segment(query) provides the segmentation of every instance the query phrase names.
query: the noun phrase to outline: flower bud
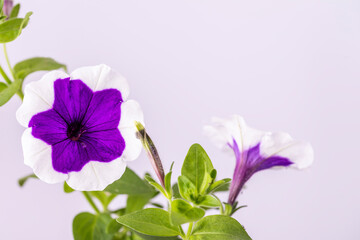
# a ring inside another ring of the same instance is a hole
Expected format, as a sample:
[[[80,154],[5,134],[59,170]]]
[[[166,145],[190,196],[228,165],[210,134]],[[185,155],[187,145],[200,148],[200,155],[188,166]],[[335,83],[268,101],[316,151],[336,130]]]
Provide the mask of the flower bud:
[[[158,178],[163,187],[165,187],[165,186],[164,182],[165,176],[161,160],[160,159],[158,152],[153,142],[147,133],[144,127],[140,122],[136,122],[135,124],[138,131],[137,133],[138,137],[141,141],[145,149],[153,167]]]
[[[11,12],[13,8],[13,0],[6,0],[4,1],[3,10],[3,14],[7,16],[10,16]]]

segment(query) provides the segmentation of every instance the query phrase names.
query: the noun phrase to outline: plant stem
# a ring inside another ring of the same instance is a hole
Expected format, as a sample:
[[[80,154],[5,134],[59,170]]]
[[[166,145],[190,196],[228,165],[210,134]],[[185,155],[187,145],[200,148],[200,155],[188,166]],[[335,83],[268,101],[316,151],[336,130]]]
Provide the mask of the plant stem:
[[[187,240],[190,236],[193,228],[193,223],[192,221],[189,225],[188,230],[186,236]]]
[[[187,236],[186,236],[184,231],[180,225],[178,226],[180,233],[180,237],[181,235],[182,239],[186,239],[185,240],[187,239]]]
[[[0,67],[0,73],[4,79],[8,84],[11,84],[11,80],[10,79],[5,72],[1,66]]]
[[[100,212],[100,210],[98,208],[95,204],[92,198],[91,197],[88,192],[84,191],[82,192],[89,203],[97,214],[101,213]]]
[[[6,45],[4,42],[3,47],[3,49],[7,64],[10,71],[14,79],[15,79],[13,70],[11,66],[7,51]]]

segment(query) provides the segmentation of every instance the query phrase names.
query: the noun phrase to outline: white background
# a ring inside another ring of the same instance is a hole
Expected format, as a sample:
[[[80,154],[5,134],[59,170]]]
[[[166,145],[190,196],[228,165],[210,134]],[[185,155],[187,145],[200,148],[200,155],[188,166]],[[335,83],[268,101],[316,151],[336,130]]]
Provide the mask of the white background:
[[[335,240],[342,239],[353,240],[360,239],[360,173],[359,145],[360,103],[360,2],[347,0],[299,0],[295,1],[275,0],[248,1],[242,0],[184,0],[180,1],[158,0],[100,0],[28,0],[23,3],[21,15],[30,10],[34,12],[29,25],[18,40],[8,45],[12,63],[34,56],[49,56],[68,65],[70,71],[81,66],[105,63],[122,73],[128,80],[132,90],[131,98],[138,100],[144,109],[148,131],[157,145],[166,169],[175,161],[175,167],[178,171],[190,145],[195,142],[201,143],[210,155],[221,177],[231,177],[235,160],[214,147],[202,134],[202,126],[210,121],[211,116],[226,117],[234,113],[243,115],[250,126],[265,130],[290,132],[295,138],[311,141],[316,155],[314,166],[304,171],[287,170],[259,172],[251,179],[239,199],[240,203],[249,206],[234,215],[245,227],[254,240],[292,240],[317,239]],[[17,185],[17,178],[32,172],[23,163],[20,139],[23,129],[16,121],[15,112],[21,101],[16,97],[0,110],[0,153],[1,157],[0,239],[18,239],[57,240],[72,239],[71,225],[73,217],[81,211],[91,210],[80,193],[67,195],[62,192],[62,184],[49,185],[33,179],[21,190]],[[144,153],[129,166],[139,173],[152,171]],[[33,74],[27,81],[37,80],[42,74]],[[4,58],[0,63],[5,66]]]

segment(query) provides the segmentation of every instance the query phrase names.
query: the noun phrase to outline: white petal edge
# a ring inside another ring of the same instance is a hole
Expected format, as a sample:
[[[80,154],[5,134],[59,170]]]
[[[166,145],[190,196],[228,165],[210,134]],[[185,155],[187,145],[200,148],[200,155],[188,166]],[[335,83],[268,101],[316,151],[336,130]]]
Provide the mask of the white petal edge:
[[[54,82],[58,79],[65,78],[69,77],[65,72],[57,70],[46,73],[39,81],[32,82],[26,85],[24,93],[24,99],[22,104],[19,108],[16,113],[16,117],[18,121],[22,126],[27,127],[32,117],[38,113],[51,109],[53,105],[54,101]]]
[[[24,160],[24,164],[32,168],[36,176],[43,181],[50,184],[62,182],[68,179],[68,174],[61,173],[54,170],[52,164],[52,147],[41,140],[34,137],[31,133],[32,129],[28,127],[24,132],[22,136],[22,141]]]
[[[314,152],[312,147],[310,143],[296,140],[293,139],[289,134],[281,132],[276,133],[272,133],[266,134],[263,138],[260,145],[260,151],[261,155],[267,157],[274,156],[278,156],[286,158],[295,164],[290,166],[300,169],[308,167],[313,163],[314,159]]]
[[[125,141],[125,147],[124,151],[122,155],[124,161],[132,161],[136,159],[140,155],[142,148],[142,144],[140,140],[136,137],[137,130],[135,125],[135,121],[141,122],[144,126],[144,118],[143,113],[139,104],[139,103],[133,100],[125,101],[121,106],[121,117],[119,125],[119,130]]]
[[[70,75],[72,80],[80,79],[89,87],[94,91],[98,91],[106,89],[116,89],[120,91],[122,95],[124,102],[128,98],[129,94],[129,86],[126,80],[122,75],[117,72],[113,70],[108,66],[104,64],[102,64],[95,66],[91,66],[79,68],[73,71]]]
[[[104,190],[107,186],[117,180],[122,176],[126,168],[126,164],[121,157],[107,163],[103,162],[92,161],[88,163],[83,167],[81,171],[77,172],[70,172],[68,180],[66,181],[69,186],[74,189],[80,191],[100,191]]]
[[[212,121],[213,125],[208,125],[204,126],[203,130],[205,135],[209,137],[218,148],[228,149],[228,144],[232,145],[234,140],[236,141],[239,147],[240,151],[246,150],[258,144],[266,133],[266,132],[261,131],[248,127],[246,123],[242,117],[238,115],[233,115],[232,117],[225,119],[217,118],[213,118]]]

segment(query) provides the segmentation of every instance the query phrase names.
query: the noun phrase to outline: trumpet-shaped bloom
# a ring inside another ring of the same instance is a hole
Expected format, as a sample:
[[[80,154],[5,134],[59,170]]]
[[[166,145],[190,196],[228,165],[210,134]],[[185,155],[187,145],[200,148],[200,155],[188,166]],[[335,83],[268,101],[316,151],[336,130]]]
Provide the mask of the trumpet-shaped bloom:
[[[140,140],[136,136],[135,121],[143,122],[143,114],[139,105],[136,101],[128,100],[129,88],[125,79],[119,74],[106,65],[100,65],[92,67],[85,67],[77,69],[69,75],[61,71],[53,71],[46,74],[38,81],[26,85],[24,100],[17,112],[17,118],[20,124],[27,128],[22,137],[22,142],[25,164],[31,167],[36,175],[42,180],[48,183],[55,183],[65,181],[74,189],[82,191],[103,190],[107,185],[120,178],[125,170],[126,162],[136,159],[140,153],[142,148]]]
[[[204,127],[205,134],[209,136],[218,147],[225,149],[230,149],[235,153],[236,163],[233,178],[230,188],[228,203],[233,205],[243,186],[250,178],[253,174],[259,171],[275,167],[286,167],[291,166],[300,169],[308,167],[312,164],[314,157],[313,150],[310,144],[305,142],[294,140],[289,134],[281,132],[277,133],[265,132],[248,127],[243,118],[236,115],[228,119],[219,119],[217,118],[213,120],[213,125]]]

